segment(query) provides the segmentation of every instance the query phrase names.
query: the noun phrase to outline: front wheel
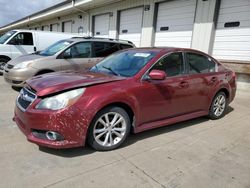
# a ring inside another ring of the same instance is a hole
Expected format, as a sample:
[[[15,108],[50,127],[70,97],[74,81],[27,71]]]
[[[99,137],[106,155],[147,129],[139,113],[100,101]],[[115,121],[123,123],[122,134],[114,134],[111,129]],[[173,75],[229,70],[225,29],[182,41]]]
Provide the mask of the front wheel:
[[[90,146],[97,150],[102,151],[106,151],[115,149],[121,145],[124,142],[128,135],[130,131],[130,125],[131,125],[129,117],[126,111],[123,109],[119,107],[109,107],[97,113],[90,126],[90,128],[88,134],[88,142]]]
[[[4,58],[0,58],[0,73],[3,73],[4,69],[4,67],[8,61],[8,60]]]
[[[217,93],[212,102],[209,113],[209,117],[212,119],[218,119],[224,116],[225,114],[225,113],[227,106],[227,100],[226,96],[224,92],[221,92]]]

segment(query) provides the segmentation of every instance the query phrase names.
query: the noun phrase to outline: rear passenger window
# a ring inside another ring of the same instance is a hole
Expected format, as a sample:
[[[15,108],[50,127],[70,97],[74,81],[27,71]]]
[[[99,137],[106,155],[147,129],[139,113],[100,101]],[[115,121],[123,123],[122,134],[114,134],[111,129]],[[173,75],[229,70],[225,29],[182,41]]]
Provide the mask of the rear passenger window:
[[[91,56],[91,43],[87,42],[83,42],[85,43],[78,43],[74,45],[68,49],[64,52],[64,57],[66,54],[67,58],[90,58]]]
[[[173,53],[169,55],[165,57],[164,57],[157,62],[153,67],[151,70],[160,70],[165,71],[168,77],[177,76],[183,74],[184,70],[183,63],[183,58],[182,53]]]
[[[33,45],[33,38],[32,33],[24,32],[20,33],[17,34],[17,35],[13,37],[9,43],[9,44],[16,45]]]
[[[101,42],[94,42],[94,47],[93,45],[95,57],[105,57],[119,50],[119,44],[117,43]]]
[[[214,61],[211,59],[205,56],[199,54],[191,53],[187,53],[187,62],[189,66],[189,73],[193,74],[198,73],[204,73],[215,72],[216,65]]]

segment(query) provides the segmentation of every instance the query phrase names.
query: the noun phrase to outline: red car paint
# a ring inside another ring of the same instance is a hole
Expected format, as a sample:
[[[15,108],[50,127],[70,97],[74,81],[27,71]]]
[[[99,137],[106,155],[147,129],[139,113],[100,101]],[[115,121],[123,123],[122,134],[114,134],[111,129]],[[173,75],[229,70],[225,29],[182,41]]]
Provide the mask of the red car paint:
[[[148,50],[157,52],[157,55],[147,64],[133,77],[122,77],[90,72],[82,73],[74,73],[70,72],[60,73],[54,73],[33,78],[27,82],[28,87],[36,92],[37,97],[33,103],[23,112],[17,105],[15,108],[15,114],[14,119],[21,130],[27,136],[28,140],[39,145],[55,148],[64,148],[84,146],[90,124],[97,112],[110,105],[119,105],[134,114],[133,132],[137,133],[143,131],[202,116],[208,115],[209,109],[213,98],[218,91],[222,90],[226,92],[229,104],[234,99],[236,90],[235,74],[230,70],[221,65],[220,63],[208,55],[198,51],[188,49],[174,48],[144,48],[140,49],[128,49],[133,51],[144,52]],[[190,74],[186,74],[174,77],[168,77],[164,80],[153,80],[149,81],[141,79],[143,76],[152,65],[163,56],[169,53],[176,52],[187,52],[187,51],[204,55],[212,59],[218,66],[218,70],[212,73]],[[34,108],[43,97],[50,96],[68,90],[82,87],[86,87],[85,93],[80,97],[76,103],[64,109],[55,111],[49,110],[39,110]],[[38,130],[48,130],[55,131],[64,136],[64,141],[52,141],[45,139],[38,138],[31,133],[33,129]]]

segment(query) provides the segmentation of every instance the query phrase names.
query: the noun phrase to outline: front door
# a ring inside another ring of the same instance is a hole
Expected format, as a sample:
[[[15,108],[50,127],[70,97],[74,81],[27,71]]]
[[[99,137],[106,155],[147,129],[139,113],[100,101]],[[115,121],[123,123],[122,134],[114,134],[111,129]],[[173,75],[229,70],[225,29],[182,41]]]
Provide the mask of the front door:
[[[17,34],[7,43],[12,46],[11,47],[12,59],[13,59],[21,55],[25,55],[27,54],[34,53],[35,52],[35,48],[34,43],[33,36],[31,32],[21,32]]]
[[[143,103],[145,108],[141,109],[141,114],[144,118],[141,123],[146,123],[173,117],[185,114],[189,112],[189,99],[192,94],[189,87],[189,83],[187,80],[188,76],[185,72],[182,52],[177,52],[166,56],[159,60],[150,70],[161,70],[166,72],[167,76],[165,80],[143,80],[142,85],[143,89],[141,90],[143,97],[139,98],[140,103]]]

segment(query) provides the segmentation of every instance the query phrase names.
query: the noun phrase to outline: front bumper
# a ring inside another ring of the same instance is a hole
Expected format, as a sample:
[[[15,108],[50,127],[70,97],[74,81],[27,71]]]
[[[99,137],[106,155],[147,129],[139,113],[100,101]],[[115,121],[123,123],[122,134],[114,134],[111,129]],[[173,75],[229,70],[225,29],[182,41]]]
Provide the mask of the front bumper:
[[[35,74],[35,70],[30,69],[32,68],[26,69],[11,69],[5,68],[3,72],[4,78],[6,82],[13,86],[18,87],[23,87],[27,79],[28,79],[34,76]]]
[[[89,122],[83,114],[81,110],[76,107],[70,107],[67,109],[59,111],[50,111],[48,110],[44,111],[33,109],[32,106],[34,106],[39,102],[36,101],[25,111],[20,110],[16,105],[15,110],[15,114],[13,120],[15,121],[19,128],[24,134],[27,138],[27,140],[38,145],[56,149],[69,148],[84,146],[85,142],[86,134]],[[63,136],[64,139],[60,141],[52,141],[48,139],[36,137],[33,130],[46,131],[53,131],[58,133]]]

